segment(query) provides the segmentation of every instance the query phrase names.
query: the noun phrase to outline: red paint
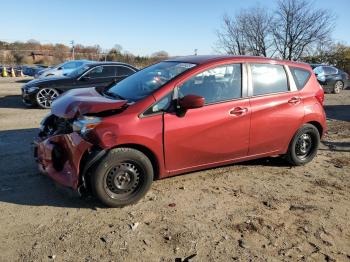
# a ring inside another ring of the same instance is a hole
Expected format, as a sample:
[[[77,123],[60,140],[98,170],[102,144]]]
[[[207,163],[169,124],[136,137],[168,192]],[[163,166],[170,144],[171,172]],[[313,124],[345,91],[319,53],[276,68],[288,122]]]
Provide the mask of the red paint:
[[[145,152],[151,152],[157,164],[157,173],[160,178],[191,171],[267,156],[286,153],[289,144],[297,129],[306,123],[311,122],[316,123],[322,127],[322,135],[326,130],[326,119],[322,104],[323,96],[320,92],[319,85],[310,66],[306,64],[255,57],[234,56],[214,57],[198,57],[182,58],[182,62],[198,63],[197,66],[182,74],[158,90],[152,95],[127,107],[123,112],[109,116],[103,118],[101,123],[91,132],[91,139],[88,143],[76,133],[52,137],[39,143],[38,151],[39,161],[49,175],[61,184],[74,188],[78,186],[80,180],[79,167],[82,154],[92,147],[92,143],[104,149],[108,149],[123,146],[129,146],[146,149]],[[311,76],[305,87],[300,91],[296,91],[251,97],[214,104],[201,107],[201,101],[185,101],[186,104],[195,104],[198,108],[188,110],[183,116],[179,116],[174,113],[157,114],[145,117],[140,117],[154,102],[160,100],[177,86],[196,74],[209,68],[230,63],[270,63],[298,67],[310,71]],[[52,110],[53,114],[66,118],[72,118],[77,114],[95,113],[126,106],[126,102],[108,99],[99,95],[94,89],[83,89],[70,91],[55,101]],[[67,154],[67,159],[63,170],[59,172],[53,169],[50,157],[51,142],[55,142],[61,145]]]
[[[114,109],[118,109],[126,105],[127,101],[112,100],[99,95],[95,88],[84,88],[82,89],[74,89],[69,91],[64,95],[58,97],[53,103],[52,110],[51,110],[54,115],[64,118],[71,119],[78,115],[83,115],[87,113],[97,113],[105,111]]]
[[[76,133],[72,133],[70,134],[53,136],[43,141],[37,141],[38,145],[38,159],[39,169],[44,173],[45,173],[56,181],[64,186],[74,188],[72,189],[77,189],[79,185],[80,179],[79,175],[80,163],[83,154],[92,147],[92,144],[84,140]],[[63,150],[64,154],[64,158],[63,169],[58,171],[54,168],[53,161],[53,156],[52,151],[55,146],[59,146]]]

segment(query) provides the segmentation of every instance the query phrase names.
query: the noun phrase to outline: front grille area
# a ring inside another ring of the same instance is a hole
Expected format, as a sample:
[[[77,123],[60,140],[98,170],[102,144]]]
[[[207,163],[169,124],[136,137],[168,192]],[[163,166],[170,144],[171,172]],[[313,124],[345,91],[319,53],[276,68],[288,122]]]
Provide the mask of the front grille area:
[[[39,134],[40,137],[46,137],[54,135],[65,134],[69,134],[73,132],[72,121],[67,119],[56,117],[58,116],[53,115],[49,115],[44,121],[43,119],[41,132]]]

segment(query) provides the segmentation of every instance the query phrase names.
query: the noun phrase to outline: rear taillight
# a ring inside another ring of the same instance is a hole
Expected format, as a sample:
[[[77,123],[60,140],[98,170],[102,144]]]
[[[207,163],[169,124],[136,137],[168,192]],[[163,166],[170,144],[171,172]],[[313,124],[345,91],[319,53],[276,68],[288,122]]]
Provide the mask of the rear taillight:
[[[319,89],[315,95],[315,96],[321,105],[323,105],[324,101],[324,91],[322,87],[320,85]]]

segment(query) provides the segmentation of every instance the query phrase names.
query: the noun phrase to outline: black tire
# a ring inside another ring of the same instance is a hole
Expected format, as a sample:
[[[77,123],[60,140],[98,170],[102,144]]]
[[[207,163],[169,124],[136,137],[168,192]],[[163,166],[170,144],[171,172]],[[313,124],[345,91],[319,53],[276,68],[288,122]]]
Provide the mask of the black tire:
[[[344,83],[342,81],[338,80],[334,83],[333,92],[335,94],[339,94],[342,89],[344,89]]]
[[[297,131],[290,143],[286,157],[287,161],[291,164],[297,166],[303,165],[310,162],[316,156],[320,141],[320,135],[317,128],[313,125],[309,124],[305,124]]]
[[[116,148],[109,151],[109,152],[94,169],[91,175],[91,185],[94,195],[104,204],[110,207],[121,207],[135,203],[145,196],[145,195],[150,188],[153,181],[154,173],[152,163],[146,155],[136,149],[128,148]]]

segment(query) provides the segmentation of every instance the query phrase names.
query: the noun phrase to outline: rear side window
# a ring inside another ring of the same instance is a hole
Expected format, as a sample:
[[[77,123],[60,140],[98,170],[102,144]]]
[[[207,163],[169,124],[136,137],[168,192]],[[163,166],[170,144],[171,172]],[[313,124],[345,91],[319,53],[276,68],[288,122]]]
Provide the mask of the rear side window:
[[[123,66],[119,66],[117,71],[117,75],[120,76],[128,76],[133,74],[134,72],[135,74],[135,71],[129,68]]]
[[[273,93],[283,92],[287,92],[289,90],[287,76],[284,68],[282,65],[262,64],[250,64],[251,69],[253,89],[253,96]]]
[[[305,85],[309,79],[311,74],[308,70],[303,69],[294,67],[290,67],[290,70],[292,74],[296,85],[298,90],[301,90]]]
[[[90,71],[89,76],[89,77],[94,78],[112,77],[115,76],[116,67],[114,66],[98,66],[96,67]]]

